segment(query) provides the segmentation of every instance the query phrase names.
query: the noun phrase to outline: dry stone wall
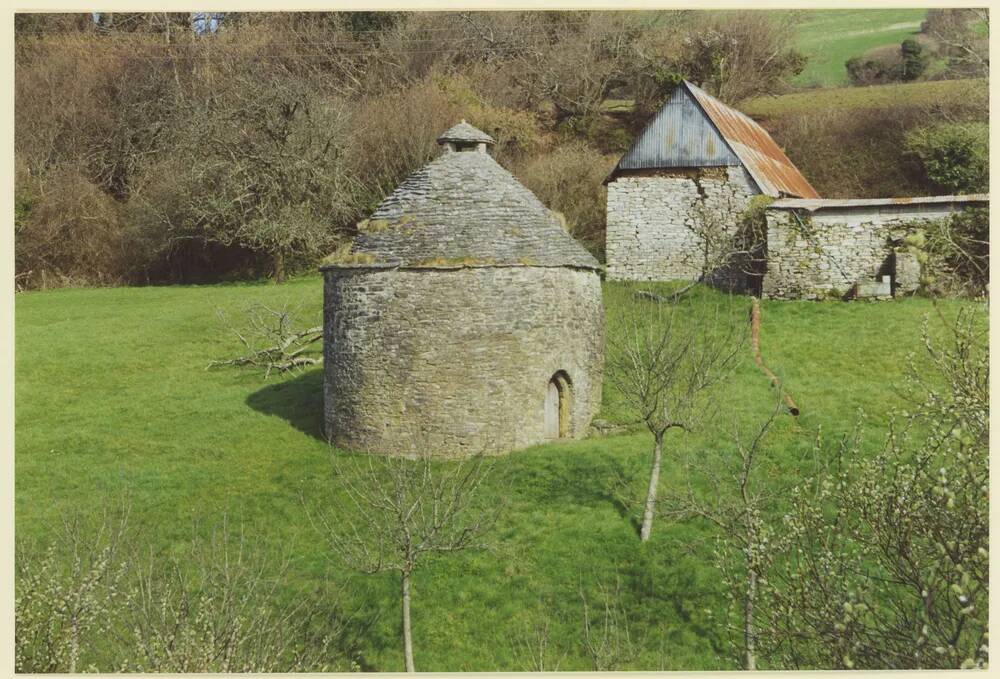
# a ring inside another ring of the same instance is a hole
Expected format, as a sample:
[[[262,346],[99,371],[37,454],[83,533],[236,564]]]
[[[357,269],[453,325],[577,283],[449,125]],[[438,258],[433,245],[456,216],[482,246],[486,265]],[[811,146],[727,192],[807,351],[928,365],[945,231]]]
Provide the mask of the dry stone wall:
[[[763,295],[770,298],[793,299],[815,299],[846,296],[858,281],[877,279],[884,275],[893,276],[893,289],[897,294],[915,291],[919,284],[919,266],[912,255],[897,245],[907,233],[907,225],[945,218],[959,207],[953,202],[883,204],[823,208],[812,212],[776,206],[767,208],[767,268],[763,283]]]
[[[621,174],[608,184],[607,211],[606,259],[608,277],[615,280],[694,280],[701,272],[701,242],[692,230],[696,217],[696,207],[700,204],[713,211],[733,229],[737,228],[738,216],[745,208],[750,198],[759,193],[754,182],[741,166],[647,171]]]
[[[327,435],[338,447],[384,454],[413,455],[424,450],[439,456],[462,456],[481,452],[496,453],[544,442],[544,404],[549,382],[557,371],[564,371],[570,380],[569,436],[585,437],[591,419],[600,406],[603,359],[603,314],[600,281],[596,271],[564,267],[511,267],[409,268],[342,267],[325,270],[325,424]]]

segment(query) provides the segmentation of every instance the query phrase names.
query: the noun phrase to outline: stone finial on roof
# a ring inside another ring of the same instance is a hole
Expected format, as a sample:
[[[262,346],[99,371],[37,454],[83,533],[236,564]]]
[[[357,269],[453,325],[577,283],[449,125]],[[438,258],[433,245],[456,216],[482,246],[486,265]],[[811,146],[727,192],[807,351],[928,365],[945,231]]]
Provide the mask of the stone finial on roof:
[[[450,142],[454,144],[463,146],[483,143],[481,144],[493,145],[496,143],[494,139],[484,132],[469,124],[463,118],[461,122],[450,128],[437,138],[437,143],[442,145]]]

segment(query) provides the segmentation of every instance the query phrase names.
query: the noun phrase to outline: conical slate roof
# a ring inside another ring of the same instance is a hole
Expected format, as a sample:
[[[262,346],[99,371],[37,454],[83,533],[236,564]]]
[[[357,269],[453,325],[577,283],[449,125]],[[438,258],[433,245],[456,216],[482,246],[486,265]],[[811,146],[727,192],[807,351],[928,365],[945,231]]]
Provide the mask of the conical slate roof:
[[[487,153],[447,151],[439,157],[408,177],[381,204],[368,220],[361,221],[350,254],[343,258],[343,264],[329,260],[329,267],[348,265],[392,265],[406,267],[514,266],[569,267],[599,269],[599,263],[566,230],[558,216],[546,208],[535,195],[522,185]],[[483,136],[487,135],[465,125]]]
[[[492,145],[495,144],[495,140],[484,132],[469,124],[463,119],[461,122],[450,128],[441,135],[436,141],[440,144],[447,142],[472,143],[477,143],[481,142]]]

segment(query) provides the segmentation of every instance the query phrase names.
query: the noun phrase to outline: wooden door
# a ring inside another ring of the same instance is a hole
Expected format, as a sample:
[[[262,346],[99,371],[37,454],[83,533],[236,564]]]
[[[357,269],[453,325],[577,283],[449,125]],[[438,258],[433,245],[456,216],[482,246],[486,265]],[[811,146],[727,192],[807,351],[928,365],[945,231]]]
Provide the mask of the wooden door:
[[[544,434],[546,438],[558,438],[560,434],[560,397],[559,388],[554,379],[548,383],[544,408]]]

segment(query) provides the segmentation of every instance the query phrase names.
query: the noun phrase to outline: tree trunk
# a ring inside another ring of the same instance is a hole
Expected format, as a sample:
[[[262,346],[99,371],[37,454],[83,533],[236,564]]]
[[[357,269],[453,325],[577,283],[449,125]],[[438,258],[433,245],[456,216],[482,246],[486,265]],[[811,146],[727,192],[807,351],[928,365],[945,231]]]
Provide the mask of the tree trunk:
[[[640,536],[643,542],[647,541],[650,537],[653,518],[655,511],[656,498],[661,465],[662,451],[663,433],[654,434],[655,438],[655,445],[648,490],[645,505],[643,521]]]
[[[754,623],[754,608],[757,586],[757,574],[753,566],[748,571],[747,593],[744,605],[744,633],[745,647],[744,670],[756,670],[756,633]]]
[[[407,571],[403,571],[402,576],[402,612],[403,634],[405,665],[407,672],[415,672],[412,644],[412,638],[410,614],[410,580],[411,574]]]
[[[273,273],[275,282],[279,284],[283,283],[285,279],[284,260],[283,254],[279,251],[274,253],[273,258]]]

